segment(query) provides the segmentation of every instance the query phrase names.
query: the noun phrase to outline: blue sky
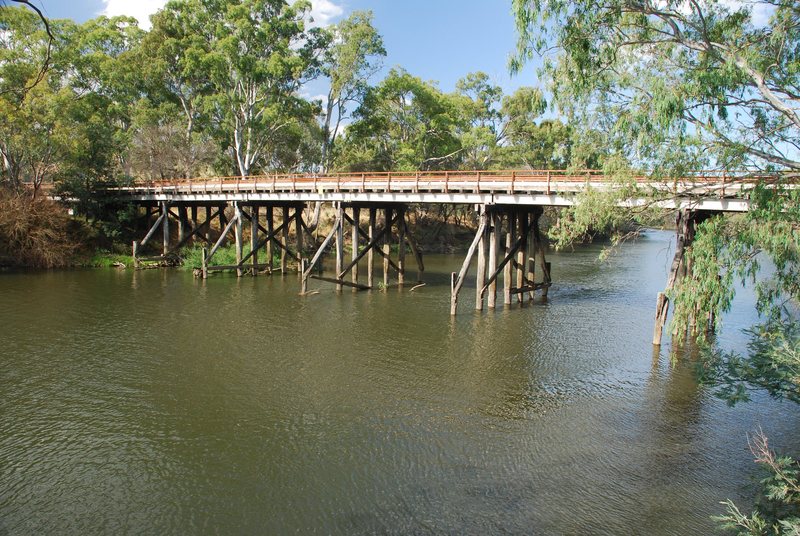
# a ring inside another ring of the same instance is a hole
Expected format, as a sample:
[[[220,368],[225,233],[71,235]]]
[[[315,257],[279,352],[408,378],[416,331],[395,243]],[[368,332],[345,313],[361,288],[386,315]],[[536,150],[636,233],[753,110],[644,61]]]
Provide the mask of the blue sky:
[[[522,73],[512,78],[508,73],[507,60],[515,45],[516,38],[510,8],[510,0],[371,0],[313,0],[317,22],[333,22],[355,10],[373,10],[376,28],[383,35],[387,52],[384,72],[393,66],[402,66],[411,73],[424,79],[438,81],[441,90],[452,91],[458,79],[473,71],[484,71],[508,93],[523,85],[538,85],[534,66],[530,66]],[[83,21],[101,14],[129,14],[141,19],[165,2],[158,0],[35,0],[51,18],[70,18]],[[373,83],[381,78],[379,73]]]

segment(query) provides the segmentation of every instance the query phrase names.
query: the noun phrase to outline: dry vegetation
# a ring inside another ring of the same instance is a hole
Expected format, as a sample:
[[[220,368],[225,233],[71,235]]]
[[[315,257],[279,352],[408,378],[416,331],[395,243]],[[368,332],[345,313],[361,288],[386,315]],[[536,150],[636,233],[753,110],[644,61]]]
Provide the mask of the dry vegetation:
[[[64,207],[47,198],[41,197],[33,198],[29,192],[16,192],[0,190],[0,265],[45,268],[62,267],[72,264],[81,242],[75,239],[77,235],[77,224],[70,217]]]

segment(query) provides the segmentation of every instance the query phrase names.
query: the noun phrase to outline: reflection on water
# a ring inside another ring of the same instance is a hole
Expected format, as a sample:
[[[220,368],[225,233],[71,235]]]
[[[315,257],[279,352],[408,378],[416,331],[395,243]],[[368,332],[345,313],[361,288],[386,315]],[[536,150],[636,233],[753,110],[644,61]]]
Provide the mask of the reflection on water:
[[[297,277],[217,278],[204,282],[178,271],[87,271],[0,276],[0,349],[0,533],[289,533],[609,533],[674,534],[711,532],[719,501],[729,496],[748,504],[754,471],[744,435],[760,424],[778,447],[797,445],[797,408],[763,399],[731,410],[695,382],[691,355],[675,363],[650,347],[655,297],[665,279],[670,234],[653,232],[606,263],[598,264],[596,247],[552,257],[555,286],[547,303],[475,314],[466,290],[458,318],[449,317],[449,274],[460,261],[456,255],[426,258],[426,287],[411,292],[340,293],[320,283],[320,294],[300,299]],[[746,313],[726,319],[726,342],[740,344],[736,329],[754,320]]]

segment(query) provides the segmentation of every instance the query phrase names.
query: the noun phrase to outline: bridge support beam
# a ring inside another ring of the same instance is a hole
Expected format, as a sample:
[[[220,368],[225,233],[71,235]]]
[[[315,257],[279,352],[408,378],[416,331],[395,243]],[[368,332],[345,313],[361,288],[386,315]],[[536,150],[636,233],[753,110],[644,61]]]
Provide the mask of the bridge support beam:
[[[289,249],[288,236],[288,229],[294,223],[296,232],[302,234],[303,230],[302,212],[304,207],[302,204],[291,206],[281,205],[285,217],[282,223],[275,229],[272,218],[275,206],[266,205],[266,228],[260,224],[260,209],[263,204],[253,203],[248,206],[235,203],[234,218],[228,223],[223,231],[217,244],[224,240],[231,227],[231,222],[239,221],[233,229],[236,242],[236,264],[230,265],[206,266],[203,272],[235,269],[238,275],[243,275],[245,271],[245,265],[250,261],[250,267],[247,271],[254,275],[263,269],[267,269],[271,275],[273,266],[272,257],[272,245],[276,246],[281,250],[283,258],[298,261],[298,268],[302,259],[299,254]],[[250,250],[245,256],[243,252],[243,243],[242,226],[245,220],[250,222]],[[258,263],[258,254],[261,249],[266,249],[268,258],[266,263]],[[210,261],[219,246],[211,249],[207,257],[207,262]],[[283,236],[283,240],[279,240],[278,236]],[[297,244],[302,243],[302,237]],[[294,213],[290,211],[293,207]]]
[[[670,301],[669,294],[678,285],[683,277],[691,276],[692,268],[687,253],[691,248],[698,225],[716,213],[708,211],[680,210],[676,218],[676,248],[664,292],[659,292],[657,297],[655,321],[653,339],[653,345],[659,346],[662,341],[664,328],[668,317]],[[708,330],[713,326],[713,317],[705,320]],[[696,315],[692,315],[690,321],[696,331]],[[679,333],[673,332],[673,337]]]
[[[421,253],[409,231],[406,219],[406,210],[404,206],[378,207],[374,206],[368,207],[369,218],[367,231],[361,228],[361,206],[352,205],[349,210],[342,204],[335,204],[336,216],[334,225],[310,261],[304,264],[301,288],[301,294],[307,293],[307,280],[311,278],[333,283],[339,291],[345,286],[360,290],[374,289],[374,262],[375,254],[384,258],[384,288],[388,287],[391,270],[397,275],[398,286],[403,286],[405,273],[405,247],[410,247],[418,263],[418,278],[424,272]],[[311,274],[321,264],[325,251],[332,242],[335,246],[335,256],[336,260],[334,277],[325,277]],[[350,241],[352,249],[349,263],[345,264],[344,255],[345,225],[350,225]],[[391,258],[391,246],[392,234],[395,229],[399,241],[397,262]],[[359,282],[360,273],[359,264],[365,256],[367,260],[367,285]],[[377,226],[378,210],[384,210],[384,225],[379,231]],[[349,272],[349,280],[345,279]],[[362,248],[362,242],[367,242]]]
[[[482,310],[485,297],[490,308],[496,307],[497,293],[497,280],[503,275],[504,302],[507,306],[511,305],[513,296],[517,295],[517,301],[523,305],[526,293],[532,300],[537,290],[541,291],[544,299],[551,284],[550,273],[550,264],[545,259],[545,245],[539,230],[539,218],[542,213],[542,207],[535,207],[522,211],[515,207],[491,206],[479,206],[479,224],[478,229],[459,273],[451,274],[451,314],[455,315],[457,311],[458,295],[466,279],[473,257],[477,255],[476,302],[475,306],[476,310]],[[542,267],[542,282],[535,282],[535,265],[537,256]],[[501,236],[505,236],[505,246],[500,248]],[[502,258],[498,264],[498,253],[502,253]],[[503,234],[503,222],[507,231]]]

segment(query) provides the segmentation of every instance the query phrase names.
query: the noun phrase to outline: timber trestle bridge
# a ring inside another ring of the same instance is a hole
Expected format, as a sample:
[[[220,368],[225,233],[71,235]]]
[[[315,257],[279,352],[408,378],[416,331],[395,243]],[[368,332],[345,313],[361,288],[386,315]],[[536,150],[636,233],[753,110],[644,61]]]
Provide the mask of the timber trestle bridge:
[[[550,263],[546,261],[547,246],[540,233],[539,221],[545,206],[565,207],[580,202],[579,194],[589,189],[604,191],[622,188],[636,193],[619,202],[626,206],[654,205],[678,211],[678,245],[667,285],[668,291],[685,270],[684,252],[693,239],[695,224],[716,213],[749,211],[748,190],[763,177],[737,176],[719,172],[698,173],[679,180],[655,180],[642,176],[619,182],[608,179],[599,171],[516,170],[508,171],[458,171],[280,175],[139,181],[127,186],[107,189],[106,195],[136,204],[149,229],[141,240],[133,243],[134,264],[166,260],[187,243],[203,241],[201,276],[206,279],[212,271],[235,270],[238,276],[288,271],[291,264],[301,277],[301,294],[308,294],[309,278],[333,283],[339,291],[346,287],[363,290],[389,285],[392,272],[398,285],[406,285],[406,252],[410,253],[417,266],[416,284],[422,281],[424,266],[421,251],[409,229],[408,204],[450,204],[473,205],[478,215],[478,226],[460,270],[451,277],[451,314],[456,314],[459,297],[473,258],[477,256],[476,310],[496,307],[500,278],[504,306],[533,299],[537,291],[545,299],[552,282]],[[320,207],[326,203],[333,208],[333,224],[320,244],[313,234],[319,222]],[[659,345],[669,306],[665,293],[659,293],[653,343]],[[214,264],[215,255],[230,238],[235,244],[235,264]],[[321,260],[332,244],[335,256],[334,274],[323,276]],[[142,255],[157,234],[161,234],[157,254]],[[382,280],[376,284],[374,271],[376,256],[382,261]],[[345,259],[346,234],[349,234],[350,256]],[[218,218],[219,231],[212,234],[212,223]],[[361,278],[360,265],[366,270],[366,279]],[[249,239],[249,251],[245,254],[245,238]],[[277,264],[272,261],[277,252],[281,256]],[[313,218],[303,217],[313,209]],[[178,233],[170,232],[174,222]]]

